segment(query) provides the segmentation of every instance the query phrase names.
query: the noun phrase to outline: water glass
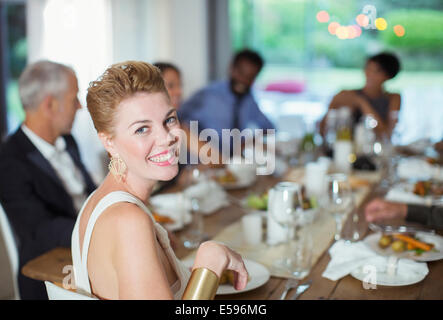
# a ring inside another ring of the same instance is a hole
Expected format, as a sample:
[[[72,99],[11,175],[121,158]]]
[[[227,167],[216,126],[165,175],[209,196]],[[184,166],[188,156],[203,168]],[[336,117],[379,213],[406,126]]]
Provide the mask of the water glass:
[[[312,236],[308,233],[304,235],[299,237],[298,238],[294,245],[293,274],[296,278],[302,279],[306,277],[310,272],[312,264],[312,260],[313,242]]]
[[[183,237],[183,243],[186,248],[190,249],[194,249],[198,248],[200,244],[205,240],[203,216],[199,208],[199,201],[194,197],[191,201],[191,208],[192,220],[186,231],[185,235]]]
[[[327,191],[322,201],[322,206],[333,215],[336,223],[336,228],[335,232],[334,239],[337,240],[341,239],[341,235],[343,222],[343,217],[352,207],[354,202],[352,193],[350,185],[348,179],[347,175],[340,173],[334,174],[327,175],[326,179],[327,183]]]

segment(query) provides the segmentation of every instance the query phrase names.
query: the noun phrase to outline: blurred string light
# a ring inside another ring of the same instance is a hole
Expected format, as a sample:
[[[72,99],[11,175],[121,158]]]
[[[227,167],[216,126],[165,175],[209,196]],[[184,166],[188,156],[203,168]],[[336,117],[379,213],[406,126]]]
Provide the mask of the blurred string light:
[[[339,23],[335,21],[331,21],[328,25],[328,32],[333,35],[342,40],[347,39],[354,39],[360,37],[362,34],[362,28],[368,29],[369,27],[370,19],[368,15],[361,13],[356,16],[355,20],[358,24],[343,26]],[[372,29],[376,29],[380,31],[386,30],[388,26],[386,19],[380,17],[376,19],[372,23]],[[322,23],[326,23],[330,21],[330,16],[328,12],[324,10],[320,10],[322,11],[317,12],[316,18],[318,22]],[[395,25],[393,28],[395,35],[402,38],[405,34],[405,28],[401,25]]]
[[[349,34],[347,27],[343,26],[341,26],[336,29],[336,35],[338,38],[343,40],[348,38]]]
[[[388,24],[387,25],[387,21],[383,18],[377,18],[375,21],[375,25],[378,30],[382,31],[386,29]]]
[[[331,35],[335,35],[336,34],[336,30],[340,27],[340,24],[337,22],[331,22],[328,26],[328,30]]]
[[[356,18],[356,22],[357,22],[359,26],[364,27],[366,27],[369,23],[369,19],[367,15],[363,14],[358,14]]]
[[[319,22],[321,23],[325,23],[329,21],[330,17],[329,18],[329,13],[326,11],[323,10],[318,12],[316,17]]]
[[[401,25],[397,25],[393,27],[394,33],[399,37],[403,37],[405,34],[405,30],[403,26]]]

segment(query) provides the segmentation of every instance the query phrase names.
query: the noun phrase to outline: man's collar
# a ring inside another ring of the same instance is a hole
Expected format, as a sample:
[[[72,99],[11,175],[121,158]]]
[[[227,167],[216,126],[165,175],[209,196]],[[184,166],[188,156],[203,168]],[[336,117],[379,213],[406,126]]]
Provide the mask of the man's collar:
[[[35,133],[24,124],[22,124],[21,128],[24,133],[34,145],[42,154],[45,158],[50,159],[55,153],[64,151],[66,147],[66,143],[62,137],[57,138],[54,145],[50,144]]]

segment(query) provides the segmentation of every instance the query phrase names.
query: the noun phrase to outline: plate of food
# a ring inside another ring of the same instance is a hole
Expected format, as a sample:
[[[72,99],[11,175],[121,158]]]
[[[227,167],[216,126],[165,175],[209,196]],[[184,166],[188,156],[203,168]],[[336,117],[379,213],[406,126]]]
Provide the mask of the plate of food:
[[[434,261],[443,259],[443,237],[429,232],[403,233],[384,234],[379,232],[369,235],[363,241],[372,249],[380,255],[389,256],[393,255],[399,258],[405,258],[423,262]]]
[[[303,225],[313,222],[317,216],[319,212],[319,206],[316,197],[312,196],[308,197],[305,192],[305,188],[302,189],[303,212],[300,218],[300,224]],[[244,207],[248,209],[252,209],[264,212],[267,211],[269,198],[268,191],[260,193],[252,193],[247,196],[242,202]]]
[[[262,211],[266,211],[268,206],[268,191],[264,191],[266,192],[256,193],[252,193],[247,196],[243,201],[243,204],[245,208],[252,209]]]
[[[170,217],[170,216],[163,214],[159,214],[158,212],[152,211],[152,217],[153,215],[155,221],[159,223],[167,229],[171,231],[176,231],[181,229],[192,221],[192,216],[189,214],[185,214],[183,218],[183,222],[177,221]]]
[[[248,259],[244,259],[245,266],[249,273],[248,282],[246,286],[243,290],[237,290],[233,287],[234,279],[234,274],[231,270],[227,270],[222,274],[216,295],[222,295],[242,293],[248,291],[255,289],[265,284],[270,278],[270,272],[266,267],[259,263]],[[193,259],[189,259],[182,261],[187,267],[191,268],[193,264]]]
[[[229,190],[233,189],[237,189],[244,188],[251,186],[254,182],[257,176],[247,175],[243,175],[235,174],[232,170],[226,169],[216,169],[211,171],[211,177],[225,189]]]
[[[414,184],[412,192],[416,195],[427,199],[433,204],[439,203],[443,204],[443,183],[430,180],[426,180],[428,181],[419,181]]]

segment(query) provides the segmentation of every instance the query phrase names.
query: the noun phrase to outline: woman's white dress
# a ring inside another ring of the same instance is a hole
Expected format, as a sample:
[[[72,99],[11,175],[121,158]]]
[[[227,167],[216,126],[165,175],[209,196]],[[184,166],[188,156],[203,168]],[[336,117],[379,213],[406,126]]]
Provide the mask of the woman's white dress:
[[[129,193],[122,191],[116,191],[108,194],[101,199],[94,209],[89,219],[84,236],[82,251],[80,251],[79,228],[80,220],[85,207],[92,195],[88,198],[81,209],[74,227],[72,237],[71,247],[73,264],[75,285],[78,290],[83,291],[92,295],[87,266],[88,251],[92,234],[96,221],[104,210],[113,204],[120,202],[126,202],[133,203],[137,205],[150,216],[154,223],[157,238],[178,278],[178,279],[171,287],[175,299],[181,299],[190,276],[190,272],[176,256],[170,244],[167,232],[160,224],[155,221],[151,213],[144,203],[134,196]]]

